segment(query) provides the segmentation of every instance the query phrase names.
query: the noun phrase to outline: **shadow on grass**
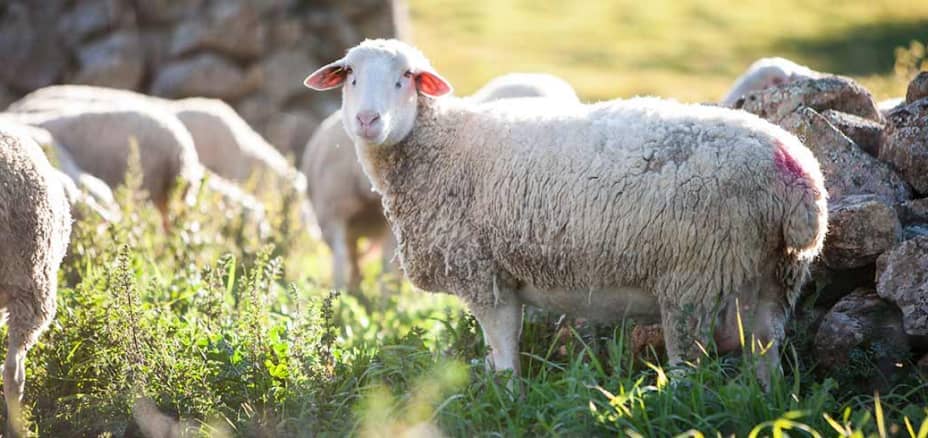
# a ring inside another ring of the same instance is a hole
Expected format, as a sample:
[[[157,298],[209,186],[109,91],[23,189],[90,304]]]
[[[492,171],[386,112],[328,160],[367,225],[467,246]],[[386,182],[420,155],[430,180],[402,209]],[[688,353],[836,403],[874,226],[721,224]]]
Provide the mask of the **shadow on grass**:
[[[805,39],[789,37],[780,40],[773,46],[779,51],[794,53],[798,57],[808,61],[817,68],[826,71],[849,75],[885,74],[893,71],[894,61],[894,49],[899,46],[908,46],[911,40],[928,41],[928,20],[920,19],[914,21],[871,23],[851,28],[843,32],[814,39]]]

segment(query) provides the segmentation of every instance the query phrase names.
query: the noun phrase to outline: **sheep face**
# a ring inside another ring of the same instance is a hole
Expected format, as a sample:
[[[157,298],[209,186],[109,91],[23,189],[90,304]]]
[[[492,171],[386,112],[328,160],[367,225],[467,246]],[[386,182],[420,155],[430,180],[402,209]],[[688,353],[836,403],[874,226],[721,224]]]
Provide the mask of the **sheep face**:
[[[315,91],[342,87],[342,119],[345,129],[356,143],[372,146],[391,146],[403,140],[412,130],[416,115],[418,99],[439,97],[453,91],[449,83],[435,72],[424,56],[416,49],[396,40],[368,40],[348,51],[346,56],[319,69],[306,78],[304,84]]]

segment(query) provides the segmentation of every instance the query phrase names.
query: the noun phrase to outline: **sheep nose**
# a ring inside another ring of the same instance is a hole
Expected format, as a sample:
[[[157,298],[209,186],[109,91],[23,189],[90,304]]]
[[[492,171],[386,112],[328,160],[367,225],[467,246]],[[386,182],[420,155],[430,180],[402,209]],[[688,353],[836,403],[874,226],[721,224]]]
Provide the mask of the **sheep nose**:
[[[372,111],[360,111],[356,117],[362,127],[371,126],[375,122],[380,119],[380,114]]]

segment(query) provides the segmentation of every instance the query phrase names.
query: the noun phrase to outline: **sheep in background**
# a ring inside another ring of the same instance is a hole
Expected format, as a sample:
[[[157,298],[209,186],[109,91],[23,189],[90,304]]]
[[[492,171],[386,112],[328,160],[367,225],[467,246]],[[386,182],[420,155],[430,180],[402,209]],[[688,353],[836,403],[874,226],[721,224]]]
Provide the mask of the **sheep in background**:
[[[821,76],[821,74],[787,59],[779,57],[772,57],[768,58],[762,58],[753,63],[737,80],[720,103],[726,107],[734,107],[739,99],[750,92],[780,85],[802,79],[816,78]]]
[[[67,249],[71,227],[69,208],[62,185],[58,183],[55,169],[50,165],[43,152],[28,136],[0,122],[0,243],[0,297],[0,305],[6,315],[8,330],[8,348],[3,370],[3,386],[9,422],[13,432],[24,432],[19,424],[25,379],[24,363],[27,352],[47,328],[56,313],[57,271]]]
[[[336,111],[322,122],[306,145],[300,170],[307,176],[309,184],[307,192],[324,240],[332,254],[334,288],[358,291],[361,280],[359,261],[358,239],[364,237],[381,246],[383,271],[388,271],[395,252],[395,241],[384,216],[379,195],[371,189],[370,181],[361,168],[351,139],[343,127],[340,112]],[[555,99],[563,103],[578,103],[579,99],[571,86],[560,78],[546,74],[513,73],[494,78],[467,99],[473,102],[480,103],[507,98],[540,97]]]
[[[172,100],[150,96],[126,90],[84,85],[57,85],[40,88],[9,107],[12,112],[42,112],[53,111],[64,106],[83,104],[121,105],[128,101],[160,106],[174,114],[191,134],[200,160],[203,165],[225,179],[242,182],[250,178],[255,171],[264,171],[288,181],[301,194],[305,189],[305,177],[288,163],[286,159],[227,104],[222,100],[210,98],[191,98]]]
[[[164,228],[169,229],[168,210],[168,200],[179,179],[185,182],[190,194],[195,193],[203,174],[191,136],[177,118],[155,105],[146,105],[139,102],[125,102],[120,105],[86,105],[58,106],[56,110],[23,112],[10,114],[18,122],[40,127],[50,132],[54,138],[71,156],[78,167],[102,180],[112,188],[123,182],[128,166],[130,146],[133,140],[138,144],[142,169],[142,188],[146,190],[161,214]],[[9,108],[16,110],[16,103]]]
[[[810,261],[820,252],[827,225],[826,193],[818,162],[795,136],[750,114],[739,111],[646,98],[574,106],[541,99],[515,99],[480,105],[447,96],[452,89],[417,49],[395,40],[368,40],[349,50],[346,56],[312,73],[305,82],[311,89],[324,90],[342,86],[342,117],[365,171],[383,200],[384,211],[397,239],[403,270],[414,285],[427,291],[449,291],[464,299],[481,325],[496,368],[518,371],[522,305],[527,304],[599,320],[661,318],[671,364],[698,356],[698,348],[714,336],[720,351],[738,350],[739,319],[744,321],[748,337],[760,343],[757,377],[769,388],[770,373],[777,369],[786,318],[806,278]]]

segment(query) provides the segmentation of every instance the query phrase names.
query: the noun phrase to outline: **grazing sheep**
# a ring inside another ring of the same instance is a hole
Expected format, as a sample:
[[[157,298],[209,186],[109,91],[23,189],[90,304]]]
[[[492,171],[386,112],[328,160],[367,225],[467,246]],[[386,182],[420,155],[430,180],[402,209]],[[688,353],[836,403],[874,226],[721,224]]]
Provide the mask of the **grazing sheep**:
[[[179,178],[187,183],[191,193],[195,193],[203,173],[191,136],[177,118],[155,105],[146,105],[140,102],[125,102],[120,105],[61,105],[55,110],[35,111],[11,114],[20,122],[40,127],[50,132],[55,139],[71,156],[78,167],[101,179],[112,188],[123,182],[128,165],[130,146],[133,140],[138,144],[142,168],[143,186],[162,215],[162,222],[165,229],[169,228],[167,212],[169,198]]]
[[[60,181],[68,201],[72,208],[71,212],[72,217],[79,220],[81,211],[75,207],[82,204],[90,211],[109,222],[117,221],[121,215],[110,188],[105,183],[80,169],[74,161],[72,156],[54,140],[53,136],[46,130],[32,126],[16,123],[14,117],[10,117],[0,113],[0,122],[8,131],[20,136],[27,136],[41,147],[47,156],[54,156],[59,167],[55,171],[56,179]]]
[[[451,88],[417,49],[395,40],[368,40],[306,78],[305,85],[318,91],[342,86],[342,116],[364,170],[383,199],[384,210],[396,237],[405,274],[415,286],[428,291],[449,291],[463,298],[482,326],[496,369],[519,370],[518,346],[523,303],[600,320],[661,318],[671,364],[695,357],[713,334],[720,351],[739,349],[737,319],[744,320],[748,338],[770,348],[750,349],[759,355],[758,377],[767,385],[772,371],[779,368],[779,353],[786,317],[805,279],[811,259],[820,252],[827,225],[826,193],[817,161],[795,136],[750,114],[739,111],[646,98],[572,106],[542,99],[514,99],[479,105],[449,96]]]
[[[191,134],[201,163],[220,176],[233,181],[244,182],[257,170],[266,171],[291,183],[299,193],[305,191],[305,177],[290,165],[285,158],[244,120],[233,108],[221,100],[209,98],[190,98],[178,100],[169,100],[125,90],[83,85],[57,85],[40,88],[12,105],[10,109],[17,112],[43,112],[77,104],[97,104],[110,105],[132,101],[161,106],[177,116]]]
[[[335,288],[357,291],[361,281],[357,240],[364,237],[381,244],[382,264],[384,270],[388,270],[395,251],[395,242],[384,217],[379,194],[371,190],[371,184],[358,162],[352,141],[342,125],[340,112],[336,111],[322,122],[308,142],[303,157],[301,169],[310,182],[307,192],[324,240],[332,252],[333,282]],[[579,103],[579,99],[571,86],[561,79],[547,74],[516,73],[500,76],[490,81],[468,99],[476,103],[487,102],[506,98],[529,97],[542,97],[556,99],[561,102]]]
[[[0,305],[7,319],[8,333],[8,348],[3,370],[3,386],[9,422],[13,430],[22,429],[18,425],[25,380],[24,360],[27,352],[46,329],[54,317],[56,310],[57,271],[67,249],[71,227],[71,218],[67,200],[53,168],[38,145],[20,131],[16,133],[5,124],[0,124],[0,243],[0,297]]]
[[[722,100],[720,105],[733,108],[738,100],[749,92],[785,84],[796,80],[821,77],[821,74],[787,59],[778,57],[762,58],[753,63],[735,82],[733,86]]]

